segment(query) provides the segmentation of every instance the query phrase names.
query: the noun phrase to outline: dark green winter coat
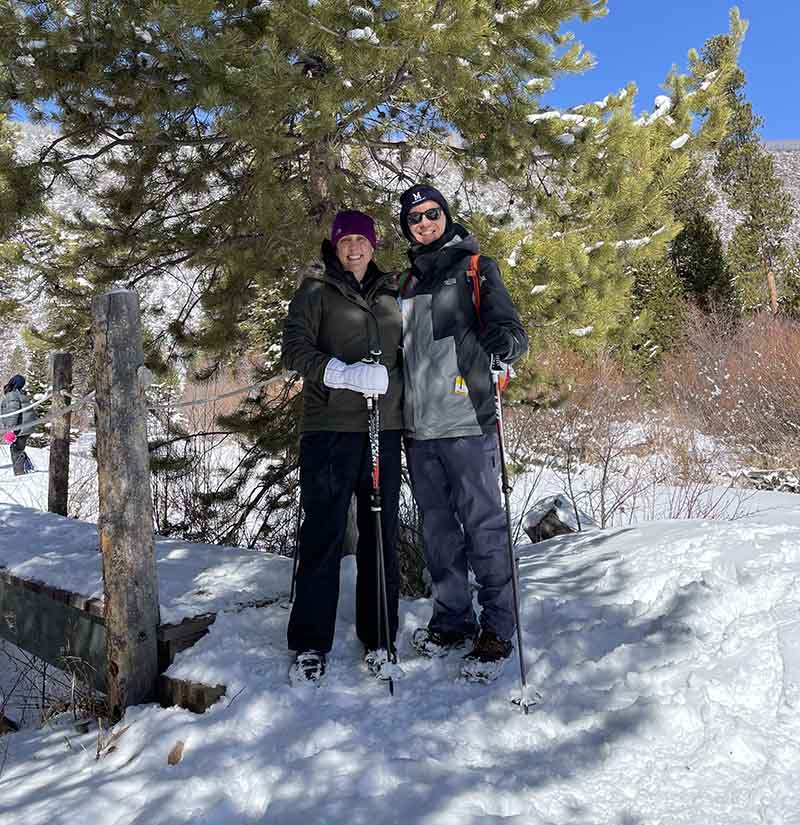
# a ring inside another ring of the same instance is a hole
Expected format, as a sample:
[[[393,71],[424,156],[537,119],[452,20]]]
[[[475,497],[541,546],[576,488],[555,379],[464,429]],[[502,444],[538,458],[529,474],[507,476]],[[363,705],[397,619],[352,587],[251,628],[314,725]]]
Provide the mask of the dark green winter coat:
[[[380,360],[389,373],[388,393],[380,398],[381,430],[402,430],[402,398],[403,384],[400,355],[401,337],[401,315],[398,302],[396,276],[381,272],[374,262],[370,263],[361,286],[351,273],[344,270],[328,240],[321,245],[324,268],[309,271],[292,299],[284,325],[282,357],[285,366],[303,376],[303,431],[364,432],[368,430],[368,417],[365,399],[362,394],[349,390],[330,389],[323,384],[324,370],[332,356],[350,365],[369,357],[371,351],[381,350]]]

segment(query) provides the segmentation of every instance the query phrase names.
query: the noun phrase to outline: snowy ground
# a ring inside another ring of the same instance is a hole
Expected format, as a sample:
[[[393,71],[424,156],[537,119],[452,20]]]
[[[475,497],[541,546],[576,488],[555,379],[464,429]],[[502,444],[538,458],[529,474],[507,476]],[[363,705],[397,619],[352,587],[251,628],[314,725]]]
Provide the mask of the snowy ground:
[[[99,825],[169,825],[421,823],[425,825],[506,822],[555,825],[800,824],[800,529],[796,495],[759,493],[751,502],[752,515],[735,521],[670,521],[646,523],[520,547],[525,654],[529,681],[543,693],[543,702],[526,718],[508,703],[517,683],[513,662],[495,685],[479,686],[458,682],[458,655],[433,661],[413,657],[408,642],[412,629],[428,620],[429,601],[402,602],[400,653],[407,677],[396,683],[395,697],[366,674],[354,633],[353,560],[343,563],[339,618],[327,683],[319,689],[292,689],[286,684],[285,611],[280,605],[221,613],[208,636],[174,662],[170,674],[228,686],[228,696],[202,716],[147,705],[130,709],[116,730],[125,732],[96,760],[98,730],[79,734],[67,719],[0,738],[0,824],[93,822]],[[45,544],[15,550],[14,565],[37,565],[44,576],[54,574],[59,536],[74,548],[94,540],[91,526],[65,522],[49,532],[39,529],[50,518],[15,507],[0,508],[0,564],[30,520],[31,535],[44,535]],[[286,559],[247,568],[258,583],[247,591],[286,592]],[[171,593],[192,593],[200,568],[168,569],[163,552],[158,570]],[[207,577],[201,589],[227,603],[246,577]],[[170,767],[166,757],[178,740],[185,742],[181,763]],[[255,554],[228,549],[223,560]],[[162,594],[167,609],[175,596]]]

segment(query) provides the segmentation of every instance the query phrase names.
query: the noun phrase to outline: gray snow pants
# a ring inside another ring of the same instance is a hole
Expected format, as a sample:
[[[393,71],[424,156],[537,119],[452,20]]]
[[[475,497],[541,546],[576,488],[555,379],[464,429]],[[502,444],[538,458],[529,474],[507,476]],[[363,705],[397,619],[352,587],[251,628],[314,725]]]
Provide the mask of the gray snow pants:
[[[496,434],[426,440],[407,439],[406,450],[414,496],[421,513],[426,560],[431,574],[434,606],[429,628],[439,632],[472,633],[476,626],[468,578],[468,566],[472,568],[479,586],[478,601],[482,609],[480,624],[504,639],[511,639],[515,629],[511,568],[508,551],[506,523],[499,484],[499,450]]]

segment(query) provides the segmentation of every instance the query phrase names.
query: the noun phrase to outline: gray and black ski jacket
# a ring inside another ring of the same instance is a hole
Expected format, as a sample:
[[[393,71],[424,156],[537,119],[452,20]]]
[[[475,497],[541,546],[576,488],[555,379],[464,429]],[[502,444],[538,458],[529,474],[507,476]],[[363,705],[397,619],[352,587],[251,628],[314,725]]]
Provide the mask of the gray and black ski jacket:
[[[403,282],[401,292],[403,323],[404,397],[404,428],[409,437],[422,440],[478,435],[493,431],[496,426],[493,383],[490,371],[490,357],[481,344],[481,336],[499,324],[512,336],[515,346],[508,361],[513,362],[528,352],[528,337],[501,277],[496,261],[486,256],[480,256],[480,319],[474,305],[472,285],[467,275],[470,257],[479,252],[478,242],[456,223],[451,240],[436,249],[416,246],[409,252],[413,267]]]
[[[4,393],[0,402],[0,415],[7,416],[0,419],[0,432],[12,430],[17,434],[28,434],[36,418],[32,409],[24,409],[32,404],[29,398],[24,392],[15,389]],[[13,413],[24,410],[14,417]]]
[[[365,399],[361,394],[345,389],[329,389],[323,382],[325,369],[331,356],[349,364],[368,358],[373,350],[381,350],[380,362],[387,368],[389,379],[388,393],[380,397],[379,406],[382,430],[402,430],[401,316],[397,300],[397,275],[384,273],[371,261],[361,287],[351,273],[344,271],[330,242],[326,240],[322,246],[323,268],[309,269],[291,302],[284,326],[282,352],[283,364],[304,376],[302,431],[367,432],[368,416]]]

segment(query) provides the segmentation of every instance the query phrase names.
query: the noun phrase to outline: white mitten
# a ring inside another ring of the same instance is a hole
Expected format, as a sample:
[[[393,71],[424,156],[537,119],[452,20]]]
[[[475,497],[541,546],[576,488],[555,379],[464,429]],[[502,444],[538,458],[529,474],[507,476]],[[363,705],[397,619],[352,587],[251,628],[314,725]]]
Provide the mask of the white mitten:
[[[346,389],[366,395],[384,395],[388,389],[388,371],[383,364],[359,362],[349,365],[335,358],[331,358],[326,367],[323,379],[325,385],[332,389]]]

